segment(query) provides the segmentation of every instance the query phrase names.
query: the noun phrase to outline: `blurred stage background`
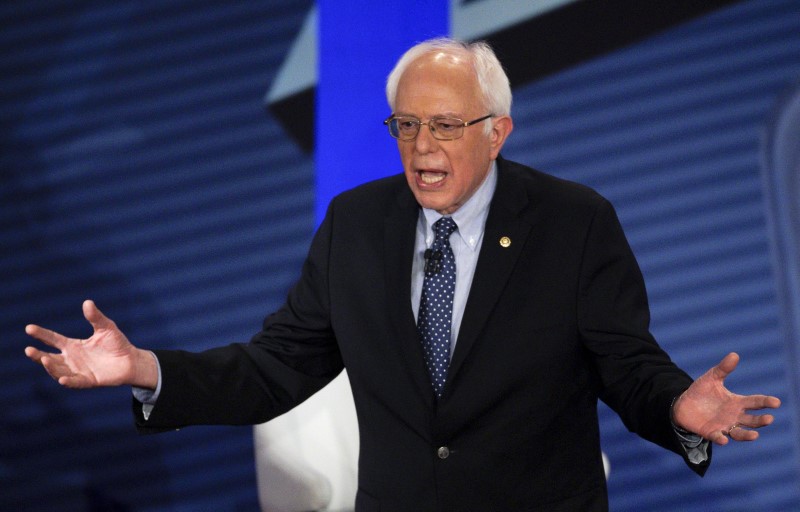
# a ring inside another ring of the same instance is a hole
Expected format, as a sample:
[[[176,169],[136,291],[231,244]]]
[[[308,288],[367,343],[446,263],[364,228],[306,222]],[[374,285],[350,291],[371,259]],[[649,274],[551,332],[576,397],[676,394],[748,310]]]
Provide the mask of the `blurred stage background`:
[[[401,171],[394,144],[380,123],[389,114],[378,83],[374,96],[346,103],[328,93],[348,86],[329,73],[338,62],[353,63],[382,79],[406,45],[434,34],[437,24],[415,25],[416,13],[397,6],[388,19],[343,37],[363,41],[364,55],[316,44],[337,39],[332,31],[355,10],[370,11],[362,3],[273,0],[258,2],[6,2],[0,8],[0,328],[0,509],[20,511],[249,511],[258,509],[252,428],[196,427],[158,436],[138,437],[130,419],[130,389],[65,391],[24,358],[24,325],[33,322],[79,337],[91,332],[81,315],[81,300],[91,297],[141,347],[197,350],[251,338],[265,315],[278,307],[297,275],[320,211],[332,194],[356,181]],[[601,405],[603,447],[611,462],[609,485],[612,510],[800,510],[800,412],[798,405],[800,298],[800,3],[795,0],[690,2],[580,1],[505,2],[452,0],[439,23],[457,37],[489,39],[513,80],[515,129],[503,153],[508,158],[593,186],[614,202],[648,283],[655,336],[680,365],[696,377],[732,349],[741,354],[743,363],[727,384],[738,393],[767,392],[784,400],[776,422],[757,443],[718,448],[710,474],[699,480],[676,458],[626,432],[616,416]],[[369,58],[378,49],[385,61]]]

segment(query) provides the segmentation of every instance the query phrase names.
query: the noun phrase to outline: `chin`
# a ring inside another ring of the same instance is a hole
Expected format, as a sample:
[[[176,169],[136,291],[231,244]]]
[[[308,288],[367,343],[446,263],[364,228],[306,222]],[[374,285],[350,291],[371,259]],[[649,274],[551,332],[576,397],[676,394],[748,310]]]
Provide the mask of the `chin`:
[[[425,194],[416,194],[415,196],[418,204],[423,208],[430,209],[437,211],[441,211],[447,209],[447,205],[439,201],[435,201],[425,197]]]
[[[442,215],[449,215],[455,212],[459,207],[450,205],[445,206],[436,204],[431,204],[427,205],[423,205],[424,208],[432,209]]]

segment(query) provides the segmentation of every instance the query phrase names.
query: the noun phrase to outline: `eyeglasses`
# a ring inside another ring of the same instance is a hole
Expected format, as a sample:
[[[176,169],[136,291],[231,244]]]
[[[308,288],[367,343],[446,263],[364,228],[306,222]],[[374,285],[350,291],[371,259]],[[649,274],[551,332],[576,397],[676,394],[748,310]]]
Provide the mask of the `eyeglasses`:
[[[410,141],[415,139],[420,131],[421,125],[427,125],[433,137],[439,140],[453,140],[462,137],[464,128],[493,117],[493,113],[467,122],[465,122],[461,119],[444,116],[435,116],[424,122],[415,117],[409,116],[396,116],[392,115],[383,122],[388,128],[390,135],[398,140]]]

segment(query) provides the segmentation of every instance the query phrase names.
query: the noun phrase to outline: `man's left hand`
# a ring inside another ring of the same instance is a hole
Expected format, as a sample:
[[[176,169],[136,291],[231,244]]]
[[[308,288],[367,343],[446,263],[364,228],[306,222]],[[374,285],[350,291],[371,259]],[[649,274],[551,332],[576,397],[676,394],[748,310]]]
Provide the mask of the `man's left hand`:
[[[732,439],[738,441],[754,441],[760,436],[755,429],[771,424],[774,420],[774,416],[767,414],[756,415],[749,412],[767,408],[774,409],[779,407],[781,403],[777,397],[762,395],[736,395],[724,387],[724,380],[736,368],[740,357],[735,353],[730,353],[722,361],[699,378],[675,401],[672,412],[675,425],[690,432],[695,433],[718,445],[725,445]]]

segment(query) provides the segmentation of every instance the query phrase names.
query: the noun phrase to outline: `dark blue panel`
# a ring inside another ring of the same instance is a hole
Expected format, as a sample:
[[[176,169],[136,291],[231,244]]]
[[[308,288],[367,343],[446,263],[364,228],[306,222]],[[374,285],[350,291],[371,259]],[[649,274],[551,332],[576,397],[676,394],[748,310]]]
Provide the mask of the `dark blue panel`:
[[[762,154],[763,174],[774,267],[777,284],[777,293],[781,308],[783,332],[786,345],[786,361],[790,370],[787,374],[793,385],[793,399],[795,403],[800,402],[800,372],[794,371],[800,368],[800,82],[797,82],[779,101],[767,126],[763,139]],[[800,463],[800,435],[796,439],[798,460]],[[800,406],[795,411],[795,421],[800,425]]]
[[[0,8],[0,95],[0,347],[0,406],[0,508],[7,510],[231,510],[257,510],[251,428],[201,427],[145,438],[135,433],[130,416],[130,390],[120,389],[77,392],[61,389],[23,357],[25,323],[35,322],[81,337],[90,332],[81,314],[81,300],[92,297],[141,347],[198,349],[234,341],[246,341],[259,328],[262,317],[278,306],[297,274],[313,230],[313,164],[264,109],[262,100],[312,2],[274,1],[214,3],[191,1],[155,3],[59,2],[4,2]]]
[[[386,77],[403,52],[418,41],[448,34],[448,2],[444,0],[433,2],[422,0],[402,3],[324,0],[320,2],[320,54],[316,117],[317,219],[321,222],[330,199],[337,193],[373,179],[402,172],[395,141],[389,136],[382,122],[390,113],[384,94]]]
[[[504,153],[553,173],[594,186],[614,202],[646,278],[651,301],[654,333],[679,364],[696,377],[734,349],[743,357],[740,367],[727,382],[738,393],[767,392],[785,400],[775,425],[766,430],[758,443],[717,448],[713,466],[704,480],[696,477],[675,457],[627,433],[615,415],[601,407],[603,446],[611,461],[610,491],[613,510],[800,510],[797,443],[800,432],[794,412],[798,407],[787,376],[799,372],[786,356],[772,266],[761,177],[760,140],[763,128],[782,93],[800,77],[800,11],[795,0],[770,2],[743,2],[681,25],[625,49],[565,71],[515,91],[515,129]]]
[[[250,337],[262,315],[277,306],[296,275],[313,227],[313,165],[264,110],[261,101],[311,3],[271,0],[267,2],[175,2],[122,6],[103,2],[7,2],[0,5],[0,378],[5,383],[0,393],[0,500],[8,510],[256,510],[251,429],[197,427],[155,437],[136,436],[130,423],[127,389],[76,393],[61,389],[22,357],[24,323],[35,321],[80,337],[89,331],[80,314],[80,301],[90,296],[143,346],[197,349]],[[796,405],[787,376],[798,372],[787,362],[778,297],[772,266],[761,178],[760,137],[783,93],[800,78],[800,20],[796,1],[744,2],[514,92],[516,128],[505,155],[596,187],[615,202],[649,282],[656,335],[681,364],[696,376],[732,348],[743,354],[743,364],[729,382],[736,392],[769,391],[786,400],[776,422],[757,444],[717,449],[715,465],[704,480],[692,476],[675,458],[629,435],[609,411],[602,409],[603,442],[612,464],[610,487],[613,510],[799,510]],[[373,87],[376,114],[362,113],[363,101],[344,105],[349,126],[371,126],[396,164],[379,161],[380,175],[400,170],[391,141],[383,132],[382,81],[394,57]],[[419,22],[415,16],[400,21],[408,28]]]

